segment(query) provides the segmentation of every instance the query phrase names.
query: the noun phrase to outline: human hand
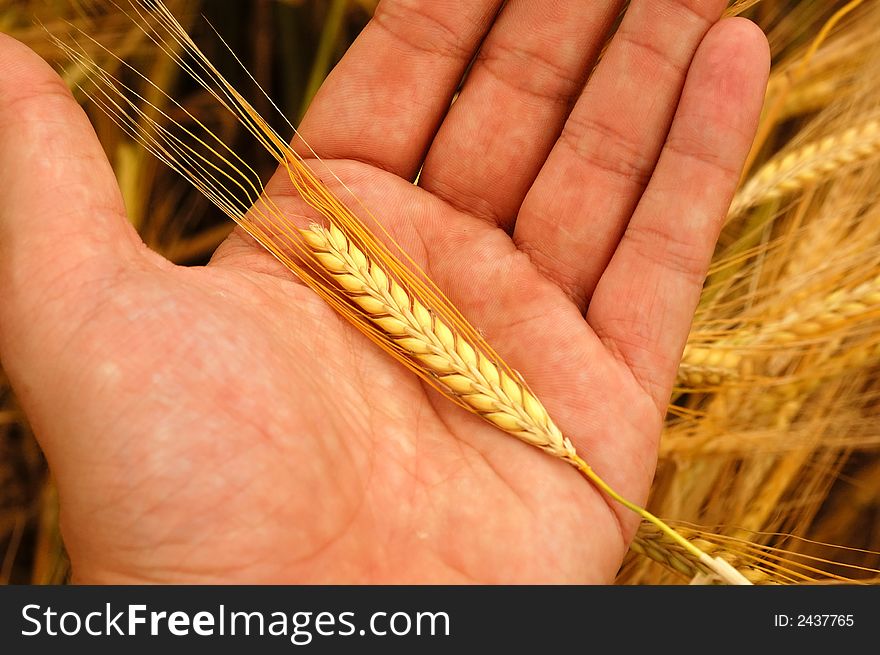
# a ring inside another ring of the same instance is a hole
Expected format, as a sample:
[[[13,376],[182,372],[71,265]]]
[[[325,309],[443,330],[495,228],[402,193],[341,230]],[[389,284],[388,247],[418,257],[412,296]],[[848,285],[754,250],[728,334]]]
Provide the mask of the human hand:
[[[236,230],[205,268],[178,268],[147,250],[129,225],[111,169],[84,115],[51,69],[20,44],[0,36],[0,357],[59,483],[63,533],[77,582],[609,582],[616,572],[637,523],[564,464],[500,432],[442,398],[361,336],[244,234]],[[382,221],[511,366],[519,370],[586,461],[622,495],[642,502],[650,486],[664,411],[712,250],[755,129],[768,69],[766,40],[752,24],[738,18],[717,23],[724,0],[634,0],[619,32],[584,90],[584,83],[621,2],[508,2],[499,14],[500,0],[387,1],[325,84],[300,128],[308,143]],[[446,113],[460,78],[485,35],[482,49],[454,106]],[[267,188],[280,204],[293,191],[280,175]]]

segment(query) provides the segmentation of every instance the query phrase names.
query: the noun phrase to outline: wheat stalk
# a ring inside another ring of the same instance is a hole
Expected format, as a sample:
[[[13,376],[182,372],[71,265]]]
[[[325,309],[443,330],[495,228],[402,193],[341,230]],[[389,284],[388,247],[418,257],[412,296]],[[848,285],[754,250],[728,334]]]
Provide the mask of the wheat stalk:
[[[739,190],[728,212],[728,220],[738,217],[751,208],[773,200],[778,200],[805,187],[825,180],[841,171],[880,155],[880,120],[875,119],[858,126],[847,129],[840,134],[830,135],[816,142],[810,143],[798,149],[770,160]]]

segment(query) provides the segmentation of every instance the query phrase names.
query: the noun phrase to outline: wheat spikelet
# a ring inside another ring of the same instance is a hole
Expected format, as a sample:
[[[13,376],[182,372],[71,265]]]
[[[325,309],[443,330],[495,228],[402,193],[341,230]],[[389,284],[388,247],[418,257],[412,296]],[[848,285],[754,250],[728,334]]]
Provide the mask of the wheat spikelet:
[[[763,166],[738,192],[728,212],[728,220],[735,218],[751,208],[772,200],[778,199],[795,192],[810,184],[820,182],[843,170],[880,155],[880,120],[875,119],[856,127],[849,128],[839,134],[830,135],[819,141],[808,144],[794,151],[775,158]]]
[[[403,288],[401,284],[367,256],[333,224],[326,228],[314,224],[301,232],[317,259],[358,307],[409,357],[425,366],[432,373],[434,382],[472,411],[506,432],[557,457],[570,460],[576,456],[573,446],[562,434],[540,402],[522,381],[516,379],[481,352]]]
[[[851,23],[847,29],[829,33],[816,48],[798,49],[787,58],[783,57],[773,67],[767,89],[768,107],[777,97],[784,96],[784,106],[775,119],[777,125],[790,117],[822,109],[859,88],[853,81],[866,60],[870,58],[870,52],[876,40],[876,22],[870,14],[863,16],[863,20]],[[802,29],[806,21],[796,19],[792,22]]]
[[[691,388],[698,388],[704,386],[717,386],[725,382],[740,378],[743,361],[743,356],[736,352],[717,347],[717,343],[710,346],[700,346],[688,344],[684,350],[678,372],[678,384]]]

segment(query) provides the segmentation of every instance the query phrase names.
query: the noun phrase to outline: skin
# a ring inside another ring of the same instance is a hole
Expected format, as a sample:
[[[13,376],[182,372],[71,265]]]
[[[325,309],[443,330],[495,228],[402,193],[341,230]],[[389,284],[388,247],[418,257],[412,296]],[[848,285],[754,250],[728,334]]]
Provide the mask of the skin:
[[[0,359],[46,454],[60,491],[63,533],[77,582],[608,583],[614,576],[638,522],[562,463],[507,436],[440,397],[351,328],[245,235],[235,231],[206,267],[178,268],[147,249],[130,226],[110,167],[85,116],[47,64],[9,36],[0,40]],[[743,19],[719,20],[724,0],[635,0],[602,62],[584,86],[620,2],[545,2],[484,0],[382,1],[376,16],[326,82],[300,128],[304,138],[396,236],[510,365],[519,370],[584,458],[623,496],[644,503],[652,478],[664,412],[714,244],[756,128],[768,71],[767,41],[756,27]],[[268,190],[280,203],[294,202],[289,182],[276,176]],[[483,48],[455,105],[448,102],[479,43]]]

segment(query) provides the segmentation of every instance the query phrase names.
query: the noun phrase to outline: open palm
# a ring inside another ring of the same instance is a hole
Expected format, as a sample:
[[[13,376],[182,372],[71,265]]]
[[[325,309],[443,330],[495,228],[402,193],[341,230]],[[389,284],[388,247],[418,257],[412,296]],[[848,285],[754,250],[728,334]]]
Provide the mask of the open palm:
[[[110,168],[84,116],[51,70],[22,45],[0,37],[0,317],[0,356],[59,482],[64,537],[79,581],[378,582],[606,582],[612,579],[636,524],[564,464],[511,438],[440,397],[354,330],[246,236],[235,231],[205,268],[178,268],[146,249],[128,224]],[[767,71],[766,45],[758,29],[742,19],[717,22],[724,0],[635,0],[601,63],[584,85],[621,2],[506,2],[498,0],[387,1],[324,86],[300,130],[312,147],[389,229],[511,366],[519,370],[585,459],[617,490],[636,501],[644,500],[652,477],[663,414],[710,254],[753,134]],[[277,175],[267,189],[283,207],[291,185]],[[449,103],[477,48],[480,53],[453,107]]]

